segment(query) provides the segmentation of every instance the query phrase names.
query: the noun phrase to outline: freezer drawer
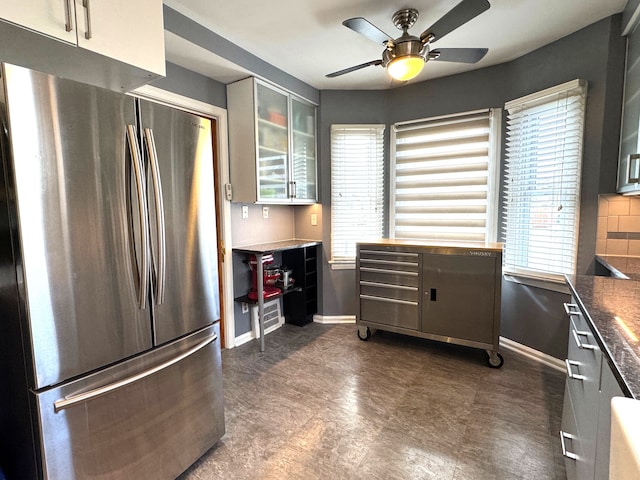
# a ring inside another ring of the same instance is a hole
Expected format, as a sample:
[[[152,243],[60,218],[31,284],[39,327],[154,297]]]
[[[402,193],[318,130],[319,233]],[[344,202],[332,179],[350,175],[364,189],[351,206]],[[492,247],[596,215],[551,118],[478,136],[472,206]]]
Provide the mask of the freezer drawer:
[[[37,405],[41,419],[43,468],[45,479],[173,479],[188,467],[224,434],[224,421],[220,345],[218,337],[218,323],[180,341],[97,374],[36,395]]]

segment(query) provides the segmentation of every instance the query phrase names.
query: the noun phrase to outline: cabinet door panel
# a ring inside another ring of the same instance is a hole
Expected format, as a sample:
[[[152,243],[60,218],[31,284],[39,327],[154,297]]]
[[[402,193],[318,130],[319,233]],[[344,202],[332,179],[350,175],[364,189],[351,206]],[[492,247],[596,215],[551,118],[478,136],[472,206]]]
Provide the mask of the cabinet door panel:
[[[494,293],[496,261],[494,257],[479,257],[448,255],[424,254],[422,264],[422,332],[485,343],[493,343],[495,297]]]
[[[258,154],[257,164],[258,186],[258,200],[262,201],[269,200],[288,200],[289,196],[288,182],[288,158],[289,154],[288,135],[288,97],[261,84],[256,85],[257,104]]]
[[[113,0],[109,1],[87,0],[87,7],[83,6],[83,0],[75,0],[76,17],[78,26],[77,43],[81,47],[161,75],[165,75],[164,32],[162,2],[158,0]]]
[[[291,102],[292,120],[292,179],[294,183],[295,195],[294,202],[315,201],[317,197],[316,176],[316,139],[315,134],[316,130],[315,107],[292,98]]]
[[[639,180],[629,181],[629,154],[639,153],[638,142],[638,136],[640,113],[640,97],[637,93],[640,89],[640,32],[637,31],[629,37],[628,44],[627,61],[625,83],[625,95],[623,109],[623,115],[621,131],[620,154],[620,161],[618,169],[618,192],[625,192],[635,191],[640,188]]]
[[[0,18],[10,22],[65,42],[76,44],[76,30],[73,0],[31,0],[27,2],[12,0],[1,0],[0,5]],[[69,31],[64,27],[68,24]]]
[[[603,361],[602,368],[600,397],[598,419],[598,430],[596,444],[595,469],[595,479],[607,479],[609,474],[611,431],[611,398],[618,396],[625,396],[608,363]]]

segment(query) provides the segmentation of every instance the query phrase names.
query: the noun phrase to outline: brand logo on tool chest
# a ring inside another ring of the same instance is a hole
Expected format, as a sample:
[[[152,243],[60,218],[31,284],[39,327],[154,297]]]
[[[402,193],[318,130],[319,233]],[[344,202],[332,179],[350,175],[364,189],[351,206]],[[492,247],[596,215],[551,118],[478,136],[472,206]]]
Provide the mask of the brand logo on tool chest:
[[[469,250],[468,255],[472,256],[491,257],[495,256],[495,254],[494,252],[482,251],[470,251]]]

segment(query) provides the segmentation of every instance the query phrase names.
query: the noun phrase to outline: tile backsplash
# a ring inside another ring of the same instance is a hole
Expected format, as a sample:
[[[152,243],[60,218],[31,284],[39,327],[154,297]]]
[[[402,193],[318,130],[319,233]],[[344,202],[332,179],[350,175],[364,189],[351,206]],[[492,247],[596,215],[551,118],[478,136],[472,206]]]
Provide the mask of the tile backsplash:
[[[596,254],[608,255],[640,256],[640,197],[612,194],[599,195],[597,233]]]

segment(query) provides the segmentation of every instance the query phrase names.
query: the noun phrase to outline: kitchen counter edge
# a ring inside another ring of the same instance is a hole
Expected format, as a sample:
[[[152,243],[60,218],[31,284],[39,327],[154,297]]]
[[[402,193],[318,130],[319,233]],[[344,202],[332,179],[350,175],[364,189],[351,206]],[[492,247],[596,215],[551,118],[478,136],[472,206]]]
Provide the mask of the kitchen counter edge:
[[[566,275],[566,281],[581,310],[585,313],[586,320],[594,331],[595,337],[602,351],[625,395],[640,399],[640,344],[637,340],[640,334],[640,281],[585,275]]]

